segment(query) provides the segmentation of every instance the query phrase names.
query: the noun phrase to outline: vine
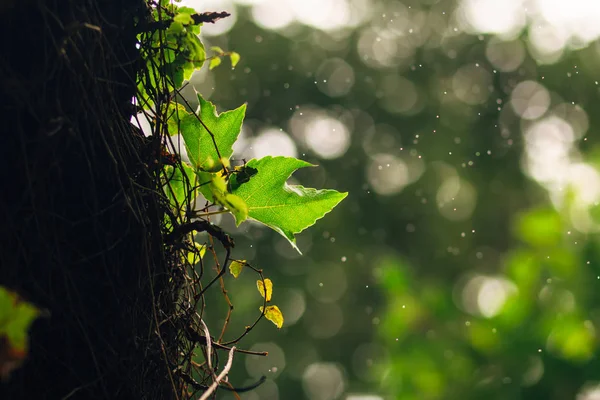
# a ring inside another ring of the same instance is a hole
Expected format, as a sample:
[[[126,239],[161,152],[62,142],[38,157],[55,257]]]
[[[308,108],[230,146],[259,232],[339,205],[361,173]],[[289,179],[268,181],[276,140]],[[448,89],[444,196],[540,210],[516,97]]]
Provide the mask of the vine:
[[[274,283],[258,268],[243,260],[233,258],[234,239],[210,220],[216,214],[231,213],[237,226],[250,219],[262,223],[285,237],[293,248],[297,250],[295,235],[314,224],[346,197],[347,193],[289,185],[285,182],[296,170],[315,166],[307,162],[289,157],[267,157],[251,160],[239,166],[232,166],[233,146],[240,134],[246,111],[245,104],[233,110],[217,113],[216,106],[197,93],[198,107],[195,111],[180,93],[185,81],[208,61],[210,70],[220,65],[223,57],[229,57],[234,69],[241,58],[238,53],[212,46],[213,56],[208,57],[199,36],[203,23],[214,23],[230,14],[224,12],[198,13],[189,7],[179,7],[170,0],[148,0],[144,14],[135,22],[140,66],[136,82],[137,92],[134,104],[138,126],[142,117],[150,122],[150,132],[133,129],[144,140],[143,166],[150,174],[158,191],[150,194],[159,200],[164,216],[161,227],[165,258],[169,272],[167,289],[157,293],[150,278],[154,306],[151,315],[163,360],[167,363],[168,378],[177,399],[210,398],[218,388],[238,392],[250,390],[264,382],[265,377],[246,387],[234,386],[226,380],[236,353],[267,356],[266,352],[253,352],[239,347],[240,342],[264,317],[281,329],[284,323],[283,313],[273,302]],[[45,312],[19,298],[17,294],[0,287],[0,378],[4,379],[25,359],[28,349],[27,332],[32,322]],[[235,279],[247,269],[257,275],[257,289],[263,300],[253,323],[229,339],[228,327],[232,317],[233,305],[226,291],[226,271]],[[218,285],[229,310],[217,336],[205,323],[206,291]],[[181,158],[182,149],[172,140],[176,134],[181,137],[189,162]],[[227,352],[226,363],[220,366],[221,352]]]
[[[272,303],[273,283],[262,271],[243,260],[232,258],[235,241],[211,220],[212,215],[231,213],[237,226],[250,219],[260,222],[284,236],[298,252],[294,235],[313,225],[348,195],[332,190],[319,190],[285,183],[297,169],[315,166],[307,162],[289,157],[267,157],[251,160],[240,166],[232,166],[233,146],[240,133],[246,111],[245,104],[233,110],[217,113],[216,106],[197,93],[199,107],[195,110],[178,92],[193,73],[208,62],[210,70],[220,65],[223,57],[229,57],[234,69],[241,58],[238,53],[212,46],[213,57],[207,57],[205,49],[198,37],[202,24],[211,23],[226,17],[227,13],[198,13],[189,7],[180,7],[167,0],[149,3],[148,21],[139,21],[139,45],[144,67],[138,79],[136,105],[140,114],[150,122],[151,132],[147,133],[150,152],[155,155],[153,168],[163,192],[165,216],[163,227],[165,247],[172,265],[171,290],[163,296],[172,296],[177,306],[173,315],[158,309],[154,311],[159,338],[164,331],[175,330],[177,339],[174,348],[165,348],[162,353],[172,371],[171,380],[175,391],[183,398],[208,398],[218,388],[239,392],[250,390],[264,382],[265,376],[249,387],[235,387],[225,379],[235,353],[267,355],[238,348],[240,342],[264,317],[281,329],[285,320],[278,306]],[[234,306],[227,295],[225,275],[227,268],[234,279],[247,269],[257,274],[257,288],[264,301],[254,322],[230,340],[225,339]],[[229,309],[219,335],[212,334],[203,317],[206,307],[205,292],[215,285],[219,285]],[[182,160],[181,151],[173,140],[174,135],[180,135],[189,162]],[[226,366],[220,368],[219,351],[228,351]],[[215,272],[209,277],[210,265]]]

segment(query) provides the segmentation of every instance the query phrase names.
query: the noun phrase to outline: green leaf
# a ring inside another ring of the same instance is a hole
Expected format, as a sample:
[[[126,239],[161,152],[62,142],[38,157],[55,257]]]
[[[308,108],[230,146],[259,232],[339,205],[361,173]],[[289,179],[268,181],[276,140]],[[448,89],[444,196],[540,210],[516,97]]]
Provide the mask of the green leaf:
[[[221,64],[221,58],[219,57],[213,57],[210,61],[209,65],[209,69],[211,70],[215,68]]]
[[[246,260],[235,260],[230,263],[229,268],[231,274],[236,278],[239,276],[242,270],[246,263]]]
[[[182,34],[184,31],[184,26],[182,22],[175,20],[171,23],[168,29],[168,33],[173,34]]]
[[[170,137],[179,133],[179,129],[180,121],[185,117],[190,114],[182,104],[175,102],[169,102],[167,108],[168,115],[167,122],[167,126]]]
[[[221,205],[234,215],[236,220],[245,221],[248,217],[248,208],[244,200],[238,196],[230,193],[227,190],[227,184],[225,179],[221,173],[210,173],[199,171],[197,174],[201,183],[200,190],[207,200]]]
[[[206,246],[200,244],[196,242],[193,243],[194,249],[195,250],[188,252],[187,259],[190,264],[193,265],[197,264],[204,256],[206,251]]]
[[[238,63],[240,60],[240,54],[236,52],[230,52],[230,55],[229,53],[232,68],[235,68]]]
[[[284,321],[284,319],[282,313],[279,308],[275,305],[270,305],[272,306],[267,306],[264,312],[265,317],[276,325],[278,329],[281,329],[283,325]],[[263,312],[263,307],[261,306],[259,311]]]
[[[167,63],[171,63],[175,61],[176,57],[175,51],[169,48],[168,48],[164,50],[165,62]]]
[[[224,52],[224,51],[221,47],[217,46],[213,46],[209,48],[214,52],[221,54],[225,53]]]
[[[174,168],[171,166],[165,166],[165,174],[169,180],[164,184],[164,190],[173,208],[178,208],[185,204],[194,200],[197,194],[195,190],[191,192],[191,193],[187,190],[195,186],[195,175],[193,170],[187,163],[183,162],[181,164],[181,168]]]
[[[265,298],[266,302],[270,302],[272,297],[273,287],[272,281],[269,278],[262,280],[257,280],[257,287],[259,292],[263,298]]]
[[[28,331],[33,321],[40,315],[40,311],[33,305],[20,299],[17,294],[0,286],[0,341],[6,340],[5,347],[1,348],[3,354],[0,358],[0,376],[4,377],[8,373],[19,365],[26,358],[28,351]]]
[[[178,14],[174,16],[173,21],[186,25],[192,24],[195,22],[194,21],[189,13],[183,12],[179,12]]]
[[[234,216],[237,221],[245,221],[248,217],[248,209],[247,205],[243,199],[238,196],[233,194],[227,193],[225,196],[224,202],[220,203],[228,209]]]
[[[180,128],[191,163],[197,170],[215,172],[222,169],[223,164],[220,158],[229,159],[233,152],[233,146],[240,132],[246,109],[246,103],[234,110],[217,114],[215,106],[210,102],[206,101],[198,94],[200,109],[198,115],[191,114],[181,119]],[[214,142],[211,135],[204,126],[205,124],[214,136]],[[215,147],[215,142],[218,149],[218,153]]]
[[[220,182],[216,181],[217,182],[213,181],[217,174],[208,172],[199,171],[195,171],[196,173],[199,190],[204,196],[207,200],[211,202],[215,202],[213,195],[213,192],[217,189]],[[217,188],[213,187],[217,184]]]
[[[319,190],[296,185],[288,185],[286,181],[296,169],[314,166],[307,162],[293,158],[268,156],[259,160],[253,159],[246,164],[246,168],[252,168],[258,171],[250,180],[241,184],[237,183],[237,178],[234,173],[231,178],[232,193],[243,199],[248,207],[248,216],[270,227],[288,239],[294,248],[300,252],[295,243],[294,235],[313,225],[316,221],[332,210],[338,203],[346,197],[348,193],[341,193],[334,190]],[[243,221],[237,220],[238,225]]]
[[[190,60],[189,65],[184,66],[184,79],[189,80],[193,72],[201,67],[206,59],[206,55],[204,47],[197,34],[191,31],[187,31],[181,42],[181,46],[184,50],[180,55],[186,60]],[[181,86],[175,86],[178,88]]]
[[[194,8],[183,6],[177,6],[177,12],[180,14],[194,14],[197,12]]]

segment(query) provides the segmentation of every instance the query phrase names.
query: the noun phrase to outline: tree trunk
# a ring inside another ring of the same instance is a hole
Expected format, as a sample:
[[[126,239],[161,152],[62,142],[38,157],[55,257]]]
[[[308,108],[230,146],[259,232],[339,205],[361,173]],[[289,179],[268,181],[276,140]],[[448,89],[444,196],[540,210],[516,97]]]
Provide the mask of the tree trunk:
[[[5,0],[0,5],[0,39],[2,43],[0,62],[1,121],[3,133],[0,145],[0,158],[4,163],[0,173],[0,283],[47,311],[47,316],[36,321],[31,330],[29,355],[22,367],[14,372],[8,381],[0,384],[0,399],[157,399],[174,397],[174,390],[163,354],[170,339],[168,331],[158,338],[156,321],[169,312],[169,299],[159,296],[166,284],[166,257],[163,251],[161,232],[162,215],[155,195],[158,185],[157,179],[147,171],[148,160],[143,157],[146,140],[132,130],[130,123],[138,62],[134,17],[144,17],[144,0]]]

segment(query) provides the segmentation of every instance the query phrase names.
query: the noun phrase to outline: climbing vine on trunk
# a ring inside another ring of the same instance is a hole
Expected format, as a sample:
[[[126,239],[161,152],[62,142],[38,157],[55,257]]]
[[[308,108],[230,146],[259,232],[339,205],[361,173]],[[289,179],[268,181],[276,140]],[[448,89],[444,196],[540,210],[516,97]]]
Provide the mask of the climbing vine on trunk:
[[[198,106],[195,110],[178,92],[193,73],[207,61],[211,70],[220,65],[222,57],[230,57],[232,68],[241,60],[238,53],[212,46],[210,57],[198,37],[202,24],[215,23],[229,14],[223,12],[203,13],[162,0],[150,6],[151,14],[150,20],[139,25],[146,28],[139,34],[140,50],[146,65],[139,77],[136,103],[143,118],[150,122],[151,130],[148,134],[160,152],[157,169],[168,206],[164,222],[165,243],[181,262],[177,267],[175,290],[179,294],[178,314],[169,318],[181,326],[186,334],[175,359],[168,361],[185,384],[181,391],[192,398],[197,393],[203,393],[200,398],[207,398],[218,386],[235,391],[243,391],[260,384],[264,378],[247,388],[239,388],[223,380],[231,363],[220,368],[215,351],[229,351],[229,361],[235,352],[257,354],[234,347],[264,316],[281,329],[285,318],[276,304],[272,304],[273,282],[263,276],[263,271],[243,260],[234,259],[234,239],[210,222],[211,215],[231,212],[238,226],[249,219],[260,222],[285,237],[298,252],[294,236],[317,222],[348,195],[332,190],[321,190],[285,183],[297,169],[315,166],[304,161],[288,157],[268,157],[253,159],[237,167],[232,164],[233,147],[241,131],[246,111],[245,103],[234,110],[217,113],[216,106],[197,93]],[[227,267],[236,279],[245,268],[257,274],[257,287],[264,304],[258,309],[255,322],[231,340],[224,340],[233,307],[225,290]],[[203,317],[204,309],[212,306],[205,303],[203,294],[218,282],[230,309],[218,336],[213,336]],[[183,160],[173,140],[179,134],[189,162]],[[208,277],[206,256],[209,252],[215,272]]]

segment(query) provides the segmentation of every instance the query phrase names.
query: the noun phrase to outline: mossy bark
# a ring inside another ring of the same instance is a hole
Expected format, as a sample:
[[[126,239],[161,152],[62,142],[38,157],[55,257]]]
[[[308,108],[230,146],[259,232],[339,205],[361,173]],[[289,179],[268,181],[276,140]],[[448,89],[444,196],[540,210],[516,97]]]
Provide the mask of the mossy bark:
[[[47,316],[38,320],[31,329],[30,356],[8,381],[0,383],[0,399],[167,399],[173,397],[172,384],[164,358],[165,346],[158,338],[156,321],[170,309],[169,299],[159,296],[166,283],[166,264],[160,229],[162,218],[156,196],[157,181],[147,170],[149,160],[144,154],[145,139],[136,134],[130,124],[138,58],[136,47],[135,18],[144,18],[144,0],[10,0],[0,6],[0,36],[2,56],[0,62],[0,119],[2,134],[0,144],[0,250],[0,282],[48,312]],[[169,341],[169,332],[162,332],[162,341]]]

